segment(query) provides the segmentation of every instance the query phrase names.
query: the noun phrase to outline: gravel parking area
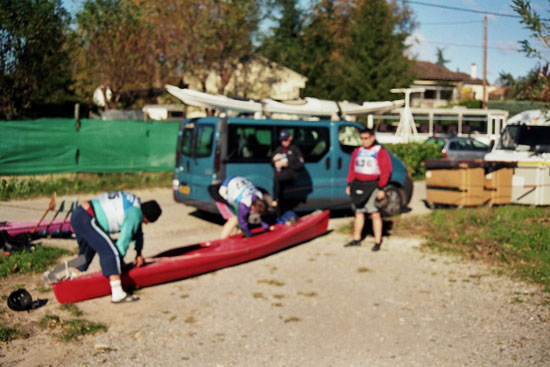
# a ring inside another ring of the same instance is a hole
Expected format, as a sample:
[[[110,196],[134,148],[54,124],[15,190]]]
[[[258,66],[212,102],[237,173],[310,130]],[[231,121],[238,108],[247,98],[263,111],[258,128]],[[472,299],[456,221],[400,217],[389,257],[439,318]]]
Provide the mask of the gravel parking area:
[[[46,314],[70,318],[66,311],[62,310],[51,292],[39,293],[38,289],[43,286],[40,275],[12,277],[1,283],[0,294],[7,296],[15,286],[24,286],[37,298],[48,298],[46,305],[29,313],[16,313],[8,309],[4,301],[0,308],[0,323],[17,322],[24,329],[32,330],[30,337],[0,344],[0,366],[206,366],[219,367],[242,366],[514,366],[548,366],[550,359],[550,309],[540,288],[511,280],[482,265],[465,262],[458,258],[428,253],[419,250],[422,239],[389,236],[378,254],[371,252],[372,238],[368,238],[360,248],[345,248],[341,246],[351,238],[335,230],[352,220],[348,218],[331,218],[329,234],[261,259],[192,278],[139,290],[140,302],[114,306],[107,297],[77,303],[77,307],[84,312],[83,318],[105,324],[109,330],[71,342],[63,342],[52,336],[52,331],[39,329],[35,324]],[[205,219],[188,207],[173,202],[170,190],[136,191],[145,200],[156,198],[163,208],[163,214],[157,223],[145,226],[145,256],[177,246],[216,238],[221,229],[219,222]],[[0,206],[0,220],[33,220],[40,216],[49,201],[44,199],[2,202]],[[409,216],[429,211],[421,205],[423,183],[418,183]],[[76,240],[49,240],[45,242],[72,249],[76,248]]]

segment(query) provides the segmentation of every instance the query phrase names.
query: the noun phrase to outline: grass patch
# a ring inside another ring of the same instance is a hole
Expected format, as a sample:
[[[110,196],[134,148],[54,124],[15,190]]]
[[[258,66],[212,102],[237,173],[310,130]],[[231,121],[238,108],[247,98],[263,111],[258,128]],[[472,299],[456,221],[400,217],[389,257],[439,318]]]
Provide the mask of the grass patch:
[[[39,327],[46,329],[60,329],[61,333],[58,335],[61,340],[66,341],[73,341],[79,339],[81,336],[94,334],[101,331],[106,331],[107,327],[102,324],[79,318],[75,319],[63,320],[57,315],[45,315],[39,322]]]
[[[22,331],[0,324],[0,342],[8,342],[15,339],[29,337],[27,336],[29,335]]]
[[[435,210],[429,215],[421,217],[399,218],[395,221],[394,234],[420,235],[428,240],[425,246],[440,251],[458,253],[470,258],[484,261],[510,270],[516,275],[523,279],[528,279],[536,283],[544,285],[546,290],[550,292],[550,208],[506,205],[498,207],[484,207],[461,209]]]
[[[65,341],[71,341],[76,340],[83,335],[87,335],[94,334],[101,331],[106,331],[107,327],[102,324],[93,322],[83,319],[70,319],[62,323],[63,331],[60,338]]]
[[[346,224],[336,229],[338,230],[335,230],[339,233],[345,234],[349,234],[353,232],[354,224],[353,220],[351,221],[350,221]]]
[[[65,195],[119,190],[140,189],[158,187],[171,187],[172,172],[143,172],[141,173],[101,173],[97,174],[83,173],[78,173],[59,175],[48,175],[2,178],[0,181],[0,201],[5,201],[15,199],[24,199],[43,196],[51,196],[54,192],[59,196]]]
[[[62,248],[50,247],[38,245],[33,251],[14,252],[9,255],[0,254],[0,279],[15,273],[21,274],[34,272],[35,273],[43,272],[53,265],[59,257],[70,254],[71,252]]]
[[[68,312],[72,315],[76,317],[79,317],[83,315],[85,313],[79,309],[76,305],[72,304],[64,304],[60,306],[60,310],[61,309]]]

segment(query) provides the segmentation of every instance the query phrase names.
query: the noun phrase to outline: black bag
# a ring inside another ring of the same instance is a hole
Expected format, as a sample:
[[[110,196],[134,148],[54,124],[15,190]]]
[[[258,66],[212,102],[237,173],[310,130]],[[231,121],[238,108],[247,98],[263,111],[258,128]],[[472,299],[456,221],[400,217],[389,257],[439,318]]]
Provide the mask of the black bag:
[[[378,181],[361,181],[355,180],[350,183],[350,195],[352,203],[357,207],[362,207],[366,202],[374,190],[378,185]]]

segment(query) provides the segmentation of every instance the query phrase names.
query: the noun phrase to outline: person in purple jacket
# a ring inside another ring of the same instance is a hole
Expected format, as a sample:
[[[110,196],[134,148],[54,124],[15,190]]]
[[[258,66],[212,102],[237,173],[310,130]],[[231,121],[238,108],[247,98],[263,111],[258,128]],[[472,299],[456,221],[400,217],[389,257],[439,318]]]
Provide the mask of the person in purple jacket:
[[[237,227],[243,232],[244,236],[248,237],[252,235],[248,222],[250,214],[254,213],[260,216],[264,215],[267,211],[268,206],[261,192],[249,181],[242,177],[236,176],[232,176],[225,179],[219,188],[218,193],[225,202],[215,201],[220,212],[226,221],[223,227],[221,235],[221,239],[228,238]],[[264,230],[268,230],[270,226],[266,222],[262,220],[261,225]]]

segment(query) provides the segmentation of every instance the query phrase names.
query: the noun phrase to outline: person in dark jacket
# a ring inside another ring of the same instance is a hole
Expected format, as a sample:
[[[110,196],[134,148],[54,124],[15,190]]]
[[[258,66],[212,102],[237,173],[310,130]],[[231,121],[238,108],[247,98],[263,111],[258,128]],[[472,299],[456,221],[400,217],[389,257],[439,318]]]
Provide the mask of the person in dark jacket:
[[[353,211],[355,212],[353,240],[344,246],[359,246],[361,242],[366,212],[370,215],[372,222],[375,244],[372,248],[372,251],[379,251],[382,243],[382,234],[383,224],[381,215],[376,205],[376,200],[381,200],[385,199],[385,193],[383,189],[387,184],[392,171],[391,159],[387,150],[376,141],[373,129],[365,129],[360,133],[361,141],[361,146],[357,147],[352,154],[349,166],[347,181],[346,194],[351,197]]]
[[[275,170],[274,174],[273,193],[273,197],[272,206],[278,206],[285,188],[296,181],[298,174],[304,167],[304,159],[302,153],[298,147],[292,144],[292,137],[289,130],[285,129],[280,132],[279,137],[280,145],[275,150],[272,158],[272,162]]]

